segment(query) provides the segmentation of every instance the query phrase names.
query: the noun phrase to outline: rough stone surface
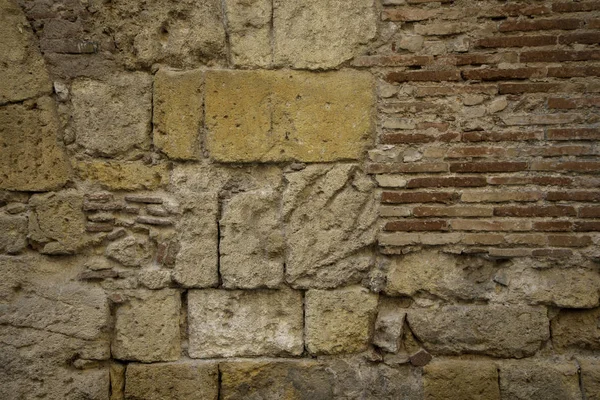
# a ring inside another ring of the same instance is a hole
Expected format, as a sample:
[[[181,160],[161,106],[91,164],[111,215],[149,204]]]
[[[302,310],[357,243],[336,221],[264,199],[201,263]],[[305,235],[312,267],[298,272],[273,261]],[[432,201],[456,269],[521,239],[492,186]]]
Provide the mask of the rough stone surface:
[[[232,61],[235,65],[247,67],[269,67],[272,61],[271,40],[271,30],[272,2],[268,0],[226,0],[226,14],[229,32],[229,38],[231,49],[231,57]]]
[[[59,124],[54,101],[49,97],[41,97],[36,100],[30,100],[20,104],[13,104],[0,107],[0,154],[0,189],[27,191],[39,191],[56,189],[64,185],[69,177],[69,167],[63,151],[57,141],[59,128]]]
[[[593,350],[600,350],[600,308],[596,308],[591,310],[561,310],[559,314],[552,320],[552,340],[555,346],[560,348],[573,347],[585,348]]]
[[[496,366],[492,363],[488,362],[476,362],[448,360],[446,361],[436,361],[424,367],[423,383],[424,387],[424,399],[429,400],[462,400],[466,399],[481,400],[500,400],[500,391],[498,385],[498,378]]]
[[[189,160],[198,159],[200,154],[199,143],[201,126],[203,119],[203,99],[202,95],[203,71],[199,70],[181,72],[164,69],[160,69],[156,74],[154,80],[153,115],[153,144],[169,157],[174,159]]]
[[[374,91],[372,79],[369,74],[355,71],[341,71],[319,74],[295,71],[209,71],[206,75],[206,109],[207,149],[213,159],[223,162],[286,161],[291,160],[318,162],[360,158],[372,140],[373,127],[372,114]]]
[[[218,400],[218,368],[215,362],[193,362],[162,363],[154,364],[142,364],[132,363],[127,366],[125,394],[127,399],[136,400],[152,400],[173,399],[190,400],[195,399]]]
[[[220,256],[220,271],[225,288],[255,288],[260,287],[275,288],[283,282],[283,229],[281,223],[279,206],[281,201],[279,196],[271,190],[265,190],[245,192],[234,196],[224,207],[223,216],[220,221],[220,229],[221,239],[219,248]]]
[[[376,20],[378,16],[374,0],[353,0],[345,1],[339,0],[323,2],[316,1],[304,2],[293,2],[277,0],[273,4],[274,22],[274,64],[282,66],[291,66],[295,68],[324,69],[335,67],[359,53],[364,45],[375,38],[377,30]]]
[[[3,232],[0,236],[0,253],[16,254],[22,251],[27,245],[28,220],[27,217],[21,216],[0,215],[0,232]]]
[[[373,332],[372,327],[376,314],[378,296],[368,292],[365,288],[355,287],[329,291],[323,290],[307,290],[305,299],[306,315],[305,327],[306,347],[311,354],[328,354],[355,353],[365,350]]]
[[[76,165],[77,172],[80,178],[84,180],[100,184],[104,188],[115,190],[130,190],[155,189],[161,186],[168,184],[169,178],[168,168],[166,164],[148,165],[138,162],[96,161],[89,162],[78,162]]]
[[[379,305],[373,338],[373,344],[386,351],[392,353],[397,352],[400,348],[406,314],[406,309],[402,307],[402,302],[392,298],[382,298],[380,300]]]
[[[524,360],[516,362],[502,362],[499,366],[499,379],[502,398],[521,400],[537,399],[560,400],[578,400],[582,398],[579,386],[578,365],[574,362],[530,362]]]
[[[375,243],[377,210],[376,201],[371,191],[373,183],[359,171],[356,165],[343,164],[335,166],[310,166],[303,170],[286,174],[287,185],[283,195],[283,211],[288,251],[286,263],[286,281],[295,287],[309,288],[329,288],[359,282],[367,271],[374,263],[374,257],[371,246]]]
[[[115,362],[110,363],[110,400],[124,400],[126,366],[123,364]]]
[[[150,130],[152,107],[152,78],[146,73],[128,73],[114,76],[107,82],[96,81],[87,79],[79,79],[74,82],[71,89],[72,97],[74,127],[76,134],[76,142],[92,155],[112,156],[137,148],[143,150],[148,148],[150,143]]]
[[[127,267],[139,267],[149,261],[152,255],[149,248],[147,241],[143,239],[131,236],[127,236],[117,241],[111,243],[106,247],[106,251],[105,253],[107,257],[118,262]]]
[[[583,398],[587,400],[596,400],[600,399],[600,360],[596,359],[584,359],[578,358],[578,361],[581,367],[581,373],[582,389],[584,397]]]
[[[189,333],[189,353],[191,358],[200,358],[267,355],[300,355],[303,350],[303,325],[302,296],[300,292],[288,290],[268,291],[231,291],[207,289],[188,291]]]
[[[179,359],[181,351],[180,340],[180,315],[181,301],[179,292],[171,289],[163,289],[152,291],[139,291],[135,293],[130,293],[126,302],[118,306],[116,310],[115,334],[111,345],[113,358],[123,360],[132,360],[144,362],[173,361]]]
[[[451,305],[433,309],[413,309],[408,311],[407,318],[410,327],[415,336],[421,341],[426,349],[434,354],[457,354],[466,353],[483,354],[501,357],[513,357],[520,358],[534,354],[540,347],[543,342],[549,338],[549,325],[546,309],[541,307],[491,305],[487,306],[469,305]]]

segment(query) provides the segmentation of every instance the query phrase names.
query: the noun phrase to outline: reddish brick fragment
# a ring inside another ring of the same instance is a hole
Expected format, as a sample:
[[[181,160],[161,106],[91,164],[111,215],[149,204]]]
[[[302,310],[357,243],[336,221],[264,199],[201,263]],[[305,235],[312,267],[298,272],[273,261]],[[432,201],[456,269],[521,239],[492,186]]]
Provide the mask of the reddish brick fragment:
[[[525,162],[465,162],[461,163],[454,163],[450,164],[450,172],[456,172],[460,173],[471,172],[512,172],[523,171],[528,168],[528,164]]]
[[[462,73],[463,78],[467,80],[479,80],[488,81],[505,80],[528,79],[534,77],[544,77],[547,71],[543,68],[522,68],[500,69],[486,68],[484,69],[474,69],[464,70]]]
[[[399,82],[418,81],[457,81],[461,80],[461,75],[459,71],[452,71],[438,70],[439,71],[426,70],[422,71],[393,72],[392,72],[387,75],[387,81],[401,83]]]
[[[384,229],[387,231],[433,231],[446,230],[448,226],[448,222],[441,220],[404,220],[400,221],[393,221],[386,223]]]
[[[510,36],[492,37],[481,39],[476,42],[477,47],[491,48],[512,47],[531,47],[555,45],[557,41],[557,37],[553,35],[548,35],[546,36]]]
[[[555,247],[584,247],[592,244],[591,237],[587,236],[558,235],[550,235],[548,238],[549,245]]]
[[[450,203],[458,199],[458,193],[442,192],[383,192],[381,199],[382,203],[392,204],[409,203]]]
[[[526,31],[553,30],[574,30],[580,28],[584,25],[584,20],[578,19],[538,19],[534,20],[509,20],[501,23],[499,27],[499,32]]]
[[[554,217],[575,216],[576,214],[575,208],[570,206],[530,206],[526,207],[512,206],[502,206],[494,208],[494,215],[502,217]]]
[[[537,50],[535,51],[529,51],[521,53],[520,58],[520,62],[554,62],[577,61],[585,61],[600,60],[600,50],[584,50],[580,51],[568,50]]]
[[[533,229],[537,231],[571,231],[573,227],[572,222],[568,221],[542,221],[538,222],[533,222]]]
[[[406,187],[409,188],[438,187],[477,187],[486,186],[487,182],[485,177],[428,177],[424,178],[413,178],[408,181]]]

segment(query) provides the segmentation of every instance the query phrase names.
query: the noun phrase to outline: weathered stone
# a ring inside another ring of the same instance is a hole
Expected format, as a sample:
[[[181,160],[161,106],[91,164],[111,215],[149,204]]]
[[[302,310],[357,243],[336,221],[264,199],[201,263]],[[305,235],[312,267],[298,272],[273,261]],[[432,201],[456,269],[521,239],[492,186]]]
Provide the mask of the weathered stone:
[[[122,360],[132,360],[144,362],[173,361],[179,359],[181,351],[180,342],[180,315],[181,299],[178,291],[169,289],[151,291],[140,291],[129,294],[127,302],[120,304],[116,310],[115,332],[112,343],[112,354],[114,358]]]
[[[424,349],[420,349],[420,350],[413,354],[409,357],[410,362],[413,366],[422,367],[428,364],[433,358],[431,354],[425,350]]]
[[[54,101],[49,97],[42,97],[36,100],[27,101],[22,104],[14,104],[0,107],[0,162],[0,189],[27,191],[44,191],[59,188],[65,184],[69,175],[69,167],[62,148],[58,145],[57,138],[59,124]],[[3,77],[2,81],[11,79]]]
[[[28,218],[24,216],[18,216],[0,215],[0,232],[3,232],[0,236],[0,253],[16,254],[22,251],[27,245]]]
[[[321,69],[333,68],[345,61],[360,53],[365,44],[374,39],[376,35],[378,14],[373,0],[364,0],[292,2],[280,0],[276,0],[273,5],[274,53],[274,61],[276,65],[298,68]]]
[[[378,296],[369,292],[365,288],[355,287],[331,290],[310,290],[306,292],[305,304],[306,310],[305,332],[306,346],[309,352],[313,354],[335,354],[354,353],[366,350],[372,333],[372,327],[376,314]]]
[[[600,308],[596,308],[591,310],[561,310],[559,314],[552,320],[552,340],[554,345],[559,348],[572,347],[577,347],[595,350],[600,350]]]
[[[549,339],[549,324],[546,309],[542,307],[489,305],[490,306],[466,305],[454,305],[441,307],[437,309],[412,309],[408,311],[407,320],[412,331],[429,352],[441,354],[457,354],[466,353],[483,354],[501,357],[511,357],[520,358],[532,355],[539,349],[543,341]]]
[[[318,362],[301,360],[303,361],[283,361],[235,362],[225,363],[220,365],[222,384],[221,395],[224,400],[260,399],[269,400],[287,399],[294,400],[333,399],[334,375],[326,370],[325,366]]]
[[[374,101],[374,83],[369,73],[354,71],[341,71],[317,74],[297,71],[211,71],[206,73],[206,106],[207,148],[212,158],[222,162],[284,161],[293,160],[309,162],[331,161],[347,159],[360,159],[372,140],[373,129],[372,112]]]
[[[406,313],[406,309],[402,307],[402,301],[391,298],[380,298],[379,308],[375,325],[375,331],[373,337],[373,344],[378,347],[388,352],[394,353],[398,351],[400,347],[400,341],[402,337],[403,329]]]
[[[191,400],[196,399],[217,400],[219,391],[218,384],[218,369],[216,363],[196,361],[192,362],[165,363],[153,364],[140,364],[132,363],[127,366],[125,394],[126,398],[132,400],[155,400],[172,399]]]
[[[117,241],[110,243],[106,248],[105,253],[107,257],[120,263],[125,266],[132,267],[139,267],[149,261],[152,255],[150,251],[148,241],[144,239],[131,236],[127,236]]]
[[[111,362],[110,367],[110,400],[124,400],[126,366],[123,364],[115,362]]]
[[[293,287],[310,288],[331,288],[360,282],[368,269],[375,263],[372,248],[376,240],[377,201],[371,190],[374,185],[355,165],[342,164],[334,166],[310,166],[301,171],[289,173],[284,177],[288,182],[283,195],[283,213],[286,232],[286,243],[288,250],[286,265],[286,279]]]
[[[8,0],[1,0],[0,5],[0,35],[3,39],[0,43],[0,64],[2,68],[2,78],[0,82],[0,104],[20,101],[52,93],[52,86],[45,65],[29,23],[16,1]],[[2,121],[0,126],[6,122]]]
[[[584,359],[578,358],[578,361],[581,367],[582,394],[584,399],[589,400],[600,400],[600,360],[596,359]]]
[[[550,400],[577,400],[581,399],[579,384],[578,367],[575,362],[535,361],[520,360],[511,362],[502,362],[499,366],[499,379],[502,398],[521,400],[539,399]]]
[[[146,287],[150,289],[159,289],[167,287],[171,284],[171,275],[170,271],[160,270],[162,269],[151,268],[153,269],[143,269],[139,271],[138,275],[138,279],[139,283]]]
[[[200,155],[199,143],[201,126],[203,119],[203,100],[202,95],[203,71],[197,70],[182,72],[161,69],[155,74],[154,83],[153,127],[154,125],[153,140],[154,146],[173,159],[190,160],[198,159]]]
[[[95,182],[108,189],[117,190],[128,190],[155,189],[161,186],[168,184],[169,178],[168,166],[166,164],[148,165],[138,162],[114,162],[93,161],[89,162],[77,162],[76,167],[79,177],[83,180]]]
[[[280,198],[273,190],[263,190],[246,192],[235,195],[224,207],[223,216],[220,222],[220,229],[221,239],[219,248],[220,254],[220,271],[224,288],[253,288],[264,287],[273,288],[278,286],[283,280],[283,231],[280,218]]]
[[[73,120],[76,133],[76,142],[93,155],[114,156],[120,153],[124,153],[134,148],[147,149],[150,144],[150,133],[152,106],[152,78],[146,73],[128,73],[114,76],[109,82],[80,79],[73,81],[72,88]]]
[[[303,350],[303,323],[302,296],[300,292],[288,290],[268,291],[238,291],[206,289],[207,290],[192,290],[188,292],[189,351],[190,357],[199,358],[245,356],[285,355],[300,355]]]
[[[226,0],[226,11],[232,62],[236,65],[248,67],[269,67],[272,61],[271,40],[271,27],[272,5],[271,1],[267,0]]]
[[[498,385],[498,375],[496,367],[493,363],[488,362],[468,361],[449,360],[445,361],[438,361],[431,363],[424,367],[424,371],[423,379],[425,400],[463,400],[468,399],[491,400],[500,399],[500,391]]]
[[[73,253],[85,246],[90,240],[86,233],[86,223],[85,216],[82,211],[83,199],[81,194],[73,190],[32,195],[29,203],[32,212],[29,217],[29,238],[35,247],[39,247],[41,253],[66,254]]]

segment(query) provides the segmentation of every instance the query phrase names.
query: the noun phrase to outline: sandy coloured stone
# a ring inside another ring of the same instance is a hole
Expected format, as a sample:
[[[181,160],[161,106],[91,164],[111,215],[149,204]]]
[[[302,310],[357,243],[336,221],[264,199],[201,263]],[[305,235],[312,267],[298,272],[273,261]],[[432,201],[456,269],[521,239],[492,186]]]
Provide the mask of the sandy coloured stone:
[[[498,385],[498,375],[496,367],[493,363],[489,362],[471,361],[445,360],[433,362],[424,367],[423,383],[424,387],[424,399],[429,400],[462,400],[466,399],[489,400],[500,400],[500,391]]]
[[[504,361],[498,365],[499,374],[500,390],[503,398],[519,400],[539,399],[550,400],[578,400],[582,398],[579,386],[578,365],[573,361],[568,362],[544,361],[534,361],[520,360],[518,361]]]
[[[87,162],[77,162],[75,166],[77,173],[82,180],[88,181],[94,183],[98,183],[105,188],[115,190],[130,190],[155,189],[161,186],[168,184],[169,178],[169,172],[167,164],[148,165],[138,162],[102,161],[91,161]]]
[[[125,398],[131,400],[160,400],[167,399],[190,400],[200,399],[207,400],[217,400],[219,391],[218,384],[218,365],[212,362],[186,361],[188,362],[145,364],[130,363],[127,367],[126,375]]]
[[[115,313],[115,332],[111,346],[113,358],[120,360],[131,360],[144,362],[173,361],[179,359],[181,351],[180,340],[180,315],[181,301],[179,292],[171,289],[140,291],[128,294],[126,302],[118,306]]]
[[[600,326],[598,322],[600,319],[600,308],[588,310],[575,310],[563,309],[552,321],[552,340],[554,345],[559,348],[575,347],[596,350],[600,350]]]
[[[253,67],[269,67],[272,61],[271,40],[271,28],[272,2],[269,0],[226,0],[225,4],[230,46],[231,46],[231,57],[234,64],[238,66]]]
[[[306,347],[311,354],[344,354],[360,352],[366,349],[372,333],[372,327],[376,316],[378,296],[361,287],[351,287],[335,290],[310,290],[306,292],[305,305],[306,309],[305,326]]]
[[[110,377],[110,400],[124,400],[125,381],[126,367],[125,365],[117,362],[111,362],[109,369]]]
[[[120,153],[124,153],[135,148],[142,150],[148,150],[150,143],[150,138],[152,107],[152,77],[144,72],[117,74],[106,82],[87,79],[78,79],[73,82],[71,89],[73,109],[73,118],[76,137],[76,143],[95,155],[112,157]]]
[[[303,350],[303,323],[302,296],[301,292],[289,290],[268,290],[246,291],[206,289],[204,290],[189,290],[188,297],[189,354],[193,358],[204,358],[246,356],[299,356]]]
[[[220,256],[220,271],[224,288],[243,288],[247,289],[263,287],[272,288],[277,287],[283,280],[283,266],[284,262],[283,253],[283,229],[280,218],[280,196],[272,190],[268,189],[245,192],[236,195],[225,204],[222,217],[219,224],[221,237],[219,248]]]
[[[600,400],[600,360],[591,358],[587,359],[578,357],[577,360],[581,367],[581,372],[582,394],[586,400]]]
[[[273,5],[274,63],[280,66],[291,66],[295,68],[322,69],[335,68],[343,62],[361,53],[366,44],[376,37],[378,14],[373,0],[342,0],[293,2],[281,0],[275,0]]]
[[[144,238],[139,238],[132,236],[127,236],[119,240],[112,242],[106,247],[105,254],[108,258],[116,261],[127,267],[140,267],[149,261],[152,255],[148,241]]]
[[[13,104],[0,107],[0,162],[0,189],[24,191],[43,191],[57,189],[65,184],[69,176],[69,165],[62,148],[57,141],[59,126],[55,103],[50,97],[42,97],[35,100],[28,100],[21,104]]]
[[[400,349],[406,313],[406,309],[402,307],[402,300],[392,298],[382,297],[379,304],[373,337],[373,344],[387,352],[394,353]]]
[[[181,72],[164,69],[160,69],[154,77],[153,118],[153,144],[170,158],[184,160],[194,160],[199,158],[200,154],[199,143],[201,126],[203,119],[203,98],[202,94],[203,76],[203,71],[196,70]]]
[[[27,245],[28,219],[24,216],[20,216],[0,215],[0,240],[0,253],[16,254],[22,251]]]
[[[374,82],[369,73],[356,71],[340,71],[324,73],[316,73],[296,71],[208,71],[206,75],[206,122],[207,134],[206,143],[209,154],[214,160],[224,162],[269,162],[294,160],[308,162],[332,161],[350,159],[360,159],[372,141],[374,128],[372,115],[374,100]]]
[[[434,309],[410,309],[407,313],[407,321],[413,333],[428,351],[434,354],[459,354],[464,353],[483,354],[500,357],[509,357],[520,358],[532,355],[540,348],[541,344],[549,338],[549,326],[546,308],[542,307],[492,305],[481,306],[477,305],[449,305]]]

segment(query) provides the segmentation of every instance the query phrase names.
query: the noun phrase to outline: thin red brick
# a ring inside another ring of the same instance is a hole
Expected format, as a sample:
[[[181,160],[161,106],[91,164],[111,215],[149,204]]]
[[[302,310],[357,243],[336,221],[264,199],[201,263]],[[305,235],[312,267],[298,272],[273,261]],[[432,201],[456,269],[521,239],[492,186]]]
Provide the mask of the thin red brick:
[[[456,172],[460,173],[471,172],[514,172],[523,171],[528,168],[528,164],[525,162],[465,162],[461,163],[454,163],[450,164],[450,172]]]
[[[570,206],[529,206],[525,207],[513,206],[502,206],[494,208],[494,215],[502,217],[554,217],[575,216],[576,214],[575,208]]]
[[[476,131],[463,133],[461,137],[462,141],[471,142],[481,142],[488,141],[492,142],[509,141],[520,141],[541,140],[543,137],[543,131],[505,132],[487,132]]]
[[[533,229],[537,231],[571,231],[573,228],[573,223],[569,221],[543,221],[539,222],[533,222]]]
[[[562,66],[560,67],[556,67],[548,68],[547,77],[567,78],[574,77],[583,77],[600,76],[600,67],[594,66]]]
[[[557,43],[557,36],[551,35],[545,36],[507,36],[491,37],[478,40],[475,45],[478,47],[489,48],[493,48],[532,47],[554,45]]]
[[[371,163],[366,165],[367,172],[371,174],[392,173],[423,173],[448,172],[448,164],[441,162],[433,162],[431,163]]]
[[[600,162],[594,161],[566,161],[562,162],[558,161],[534,161],[531,165],[531,170],[536,171],[564,171],[571,172],[592,173],[600,171]]]
[[[579,232],[581,232],[600,231],[600,221],[576,221],[574,224],[574,231]]]
[[[579,32],[575,33],[568,34],[560,35],[558,39],[560,44],[572,44],[576,43],[583,44],[596,44],[600,43],[600,32]]]
[[[600,97],[590,97],[586,98],[548,98],[548,107],[555,109],[575,109],[583,107],[600,107]]]
[[[557,12],[580,12],[589,11],[600,10],[600,1],[590,1],[588,2],[560,2],[552,4],[552,11]]]
[[[583,27],[584,21],[580,19],[537,19],[535,20],[509,20],[501,23],[499,27],[499,32],[526,31],[553,30],[573,30]]]
[[[448,226],[447,222],[443,220],[404,220],[400,221],[393,221],[386,223],[384,229],[387,231],[435,231],[446,230]]]
[[[413,208],[413,215],[416,217],[491,217],[493,214],[493,209],[482,207],[432,207],[422,206]]]
[[[559,247],[584,247],[592,244],[591,237],[587,236],[582,236],[560,235],[550,235],[548,238],[549,244],[550,246]]]
[[[446,192],[383,192],[381,199],[382,203],[391,204],[416,203],[451,203],[458,199],[458,193]]]
[[[387,81],[390,82],[398,82],[396,83],[411,81],[458,81],[462,79],[459,71],[449,71],[441,70],[437,71],[425,70],[417,70],[419,71],[396,72],[392,72],[387,75]]]
[[[352,65],[359,67],[386,66],[425,66],[431,64],[433,60],[433,56],[411,55],[374,55],[370,56],[364,56],[358,57],[353,60]]]
[[[550,201],[568,201],[591,202],[600,202],[600,191],[557,191],[553,192],[547,192],[546,199]]]
[[[424,178],[413,178],[408,181],[406,187],[409,188],[442,187],[477,187],[486,186],[488,181],[483,177],[428,177]]]
[[[560,84],[556,83],[499,83],[499,94],[510,94],[533,93],[545,93],[558,91],[564,87]]]
[[[548,129],[547,136],[547,140],[556,140],[560,141],[571,140],[596,140],[600,139],[600,128],[577,128],[573,129],[565,128],[561,128],[559,129]]]
[[[554,62],[577,61],[585,61],[600,60],[600,50],[583,50],[579,51],[571,50],[537,50],[535,51],[529,51],[521,53],[520,58],[520,62]]]
[[[483,69],[474,69],[464,70],[462,73],[463,78],[467,80],[481,80],[486,81],[507,80],[528,79],[534,77],[544,77],[546,74],[546,68],[521,68],[501,69],[485,68]]]
[[[510,176],[508,177],[492,177],[488,178],[489,184],[496,185],[530,185],[530,184],[542,186],[569,186],[573,183],[573,179],[568,177],[520,177]]]
[[[600,207],[598,206],[590,206],[588,207],[583,207],[579,208],[578,212],[578,216],[581,218],[600,218]]]
[[[513,221],[498,220],[463,219],[450,219],[450,225],[453,230],[470,231],[529,231],[531,228],[531,221],[523,220],[511,220]]]

